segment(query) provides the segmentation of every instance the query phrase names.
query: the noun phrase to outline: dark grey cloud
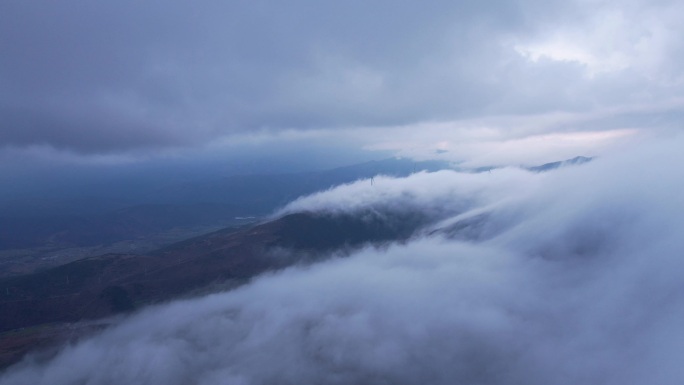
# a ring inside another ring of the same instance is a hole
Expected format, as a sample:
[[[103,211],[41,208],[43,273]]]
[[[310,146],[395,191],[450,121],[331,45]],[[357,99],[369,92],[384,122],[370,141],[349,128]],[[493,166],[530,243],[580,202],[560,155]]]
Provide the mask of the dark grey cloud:
[[[439,205],[488,213],[485,228],[498,229],[482,239],[459,240],[434,234],[383,250],[365,249],[351,256],[265,276],[237,290],[150,308],[97,335],[64,348],[56,357],[44,363],[30,358],[0,376],[0,384],[185,384],[348,384],[422,383],[553,384],[599,383],[604,384],[679,384],[683,373],[679,359],[684,351],[681,322],[684,311],[681,276],[684,221],[682,215],[683,169],[669,166],[682,160],[682,136],[666,141],[645,143],[613,156],[543,174],[507,169],[478,174],[443,172],[432,175],[422,173],[403,179],[378,178],[373,187],[365,180],[301,200],[290,208],[354,212],[360,209],[404,210],[409,206],[428,212]],[[451,225],[443,221],[435,227]]]
[[[418,3],[401,1],[343,2],[299,0],[281,1],[208,1],[197,4],[175,1],[130,2],[42,1],[29,3],[11,0],[0,4],[0,118],[0,147],[25,148],[38,145],[84,154],[116,153],[202,145],[233,134],[275,133],[285,129],[340,129],[369,126],[389,127],[427,122],[563,112],[590,114],[603,109],[670,102],[681,94],[681,44],[679,40],[681,6],[671,0],[652,5],[640,1],[546,2],[531,0],[501,0],[494,3],[432,0]],[[547,132],[560,129],[553,126],[544,128]],[[506,130],[518,132],[512,123]]]
[[[219,122],[215,121],[224,109],[225,96],[242,94],[242,101],[248,104],[250,88],[229,83],[244,81],[258,88],[258,79],[246,72],[241,59],[258,67],[259,62],[250,59],[252,48],[261,44],[255,37],[250,44],[243,43],[260,23],[256,22],[250,27],[243,25],[252,17],[240,14],[239,4],[220,8],[216,2],[199,9],[178,3],[151,2],[146,4],[127,2],[112,4],[73,1],[64,3],[29,4],[17,2],[3,5],[3,53],[0,76],[6,86],[2,95],[3,115],[9,114],[9,121],[3,123],[3,143],[21,145],[46,143],[59,147],[93,151],[153,144],[165,145],[205,139]],[[267,77],[270,71],[251,69]],[[285,62],[274,55],[272,63]]]
[[[461,1],[394,2],[381,0],[369,2],[287,1],[209,1],[196,4],[174,1],[96,3],[72,0],[57,3],[8,1],[0,5],[0,113],[1,117],[0,146],[22,147],[43,144],[57,148],[86,153],[115,152],[139,148],[198,145],[232,133],[289,129],[328,128],[371,125],[384,126],[497,114],[535,113],[561,110],[575,111],[627,101],[642,100],[635,90],[645,89],[658,95],[673,95],[680,88],[650,84],[643,72],[586,78],[586,63],[546,58],[533,61],[515,49],[517,43],[532,44],[556,33],[556,29],[592,26],[592,15],[581,3],[502,0],[492,3]],[[668,31],[662,40],[663,52],[653,60],[656,69],[669,65],[673,77],[680,72],[670,65]],[[642,9],[630,3],[623,12],[628,20]]]

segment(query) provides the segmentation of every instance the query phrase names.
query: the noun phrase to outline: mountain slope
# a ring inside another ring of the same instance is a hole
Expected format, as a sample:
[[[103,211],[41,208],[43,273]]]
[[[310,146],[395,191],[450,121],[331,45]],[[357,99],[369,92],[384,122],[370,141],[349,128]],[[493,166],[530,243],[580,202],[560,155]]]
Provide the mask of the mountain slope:
[[[63,248],[98,245],[150,236],[178,227],[189,228],[210,226],[223,227],[237,224],[235,217],[266,215],[298,197],[345,183],[382,174],[400,177],[421,170],[433,171],[449,167],[446,162],[416,162],[406,159],[393,158],[327,170],[286,174],[256,175],[239,175],[198,182],[174,184],[155,188],[147,192],[138,192],[137,203],[98,213],[91,213],[84,206],[80,210],[71,203],[67,205],[69,214],[51,215],[51,211],[64,212],[64,210],[51,210],[49,204],[36,213],[35,207],[39,204],[34,200],[24,203],[25,210],[20,203],[0,209],[0,250],[39,247],[52,247]],[[80,204],[87,207],[89,201]],[[59,206],[59,201],[51,204]]]
[[[368,243],[372,244],[407,239],[425,222],[419,215],[396,218],[365,216],[354,217],[296,213],[251,227],[226,229],[176,244],[149,255],[110,254],[81,260],[36,273],[0,280],[0,286],[4,292],[0,300],[0,331],[50,322],[69,322],[100,317],[135,308],[144,304],[170,299],[216,282],[243,281],[269,270],[285,267],[295,263],[307,262],[324,252],[349,249]]]

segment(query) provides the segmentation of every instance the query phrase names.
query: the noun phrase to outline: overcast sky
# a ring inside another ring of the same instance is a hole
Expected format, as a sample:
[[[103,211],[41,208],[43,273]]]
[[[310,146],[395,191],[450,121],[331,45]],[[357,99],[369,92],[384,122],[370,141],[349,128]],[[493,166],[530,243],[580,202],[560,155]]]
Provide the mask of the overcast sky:
[[[292,383],[680,384],[684,351],[682,280],[684,168],[671,166],[684,161],[684,65],[684,2],[673,0],[497,0],[487,1],[315,0],[99,1],[1,0],[0,5],[0,185],[7,190],[13,175],[51,175],[91,166],[135,168],[192,174],[205,165],[265,159],[283,169],[292,164],[304,169],[304,158],[314,167],[394,154],[418,159],[441,158],[473,166],[546,162],[582,155],[600,155],[594,162],[541,175],[507,167],[488,173],[418,173],[403,179],[377,177],[374,185],[365,180],[295,201],[284,210],[410,210],[439,214],[425,237],[382,249],[364,249],[349,257],[262,277],[236,291],[155,307],[121,321],[107,331],[68,346],[47,363],[30,359],[0,375],[2,384]],[[454,225],[482,216],[482,233],[467,241],[441,237]]]
[[[284,141],[293,147],[297,143],[342,143],[350,148],[380,149],[415,157],[428,157],[438,148],[448,159],[481,163],[540,161],[551,156],[594,155],[611,143],[647,133],[677,130],[684,110],[682,60],[684,56],[684,4],[678,1],[600,0],[550,1],[525,0],[467,1],[322,1],[318,0],[250,1],[33,1],[8,0],[0,3],[0,153],[6,164],[16,157],[121,162],[161,156],[227,151],[246,144],[267,152]]]

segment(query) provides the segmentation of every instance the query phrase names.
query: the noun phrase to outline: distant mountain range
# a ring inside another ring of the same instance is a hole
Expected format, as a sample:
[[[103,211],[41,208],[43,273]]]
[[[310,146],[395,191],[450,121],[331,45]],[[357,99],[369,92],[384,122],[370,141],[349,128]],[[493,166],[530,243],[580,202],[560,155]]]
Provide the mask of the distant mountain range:
[[[297,213],[256,225],[226,229],[178,243],[147,255],[127,254],[110,254],[87,258],[49,269],[25,275],[0,279],[0,367],[14,362],[30,349],[53,340],[58,340],[73,332],[72,322],[92,320],[128,311],[181,296],[216,289],[212,285],[220,287],[239,285],[260,274],[296,264],[307,264],[330,256],[333,250],[342,255],[363,245],[379,245],[389,241],[400,241],[410,238],[426,221],[418,214],[392,218],[371,213],[361,216]],[[51,325],[47,334],[40,328],[18,334],[7,331],[39,325]]]
[[[379,174],[400,177],[422,170],[429,171],[452,168],[450,164],[438,161],[416,162],[406,159],[392,158],[328,170],[287,174],[255,175],[238,175],[195,183],[182,183],[153,189],[136,198],[139,202],[116,209],[103,210],[94,214],[85,208],[90,204],[99,207],[104,199],[93,197],[81,203],[82,208],[72,207],[72,201],[52,201],[47,197],[30,210],[18,208],[0,210],[0,250],[43,247],[58,248],[67,248],[107,244],[130,239],[139,239],[166,232],[176,228],[193,229],[204,227],[220,228],[245,223],[243,218],[263,216],[301,196],[360,179],[369,178]],[[591,158],[578,157],[564,161],[526,168],[535,172],[547,171],[563,166],[589,162]],[[483,167],[471,171],[478,172],[489,171],[495,167]],[[44,215],[34,211],[38,208],[45,211]],[[52,214],[67,210],[69,214]]]
[[[531,167],[527,167],[528,170],[535,172],[541,172],[553,170],[563,166],[578,165],[592,161],[594,159],[591,157],[577,156],[577,157],[563,161],[560,161],[548,163],[538,166]]]
[[[93,214],[82,214],[78,208],[69,209],[70,215],[49,215],[61,211],[58,207],[70,207],[71,201],[60,201],[47,204],[49,199],[37,203],[49,214],[43,215],[32,210],[8,209],[0,211],[0,250],[39,247],[64,248],[105,244],[129,239],[142,238],[176,228],[223,227],[239,224],[244,217],[256,217],[266,215],[300,196],[380,174],[401,177],[420,170],[433,171],[449,168],[449,163],[436,161],[416,162],[406,159],[393,158],[380,161],[373,161],[329,170],[288,174],[258,175],[240,175],[193,183],[186,183],[154,188],[136,199],[140,202],[124,207]],[[92,202],[104,200],[91,197]],[[86,207],[89,201],[81,203]]]
[[[299,212],[264,222],[231,227],[176,243],[153,252],[142,254],[116,253],[93,256],[28,274],[0,278],[0,367],[16,362],[26,351],[79,334],[79,321],[100,319],[176,298],[238,286],[261,274],[297,264],[309,264],[333,256],[343,256],[360,247],[368,245],[379,247],[388,242],[403,242],[418,234],[438,232],[450,238],[476,239],[488,236],[481,226],[488,216],[486,212],[451,223],[443,223],[437,228],[432,227],[434,219],[421,212],[382,212],[370,211],[355,214]],[[266,212],[252,212],[251,208],[279,207],[287,199],[332,186],[335,181],[351,181],[380,173],[401,176],[413,172],[413,161],[391,160],[322,172],[268,177],[233,177],[195,190],[208,192],[202,199],[232,191],[231,199],[241,199],[256,191],[269,190],[254,198],[254,206],[223,206],[219,203],[205,204],[139,206],[110,213],[98,222],[83,221],[72,233],[64,232],[58,235],[71,242],[100,242],[157,230],[166,226],[219,220],[223,216],[261,214]],[[532,171],[546,171],[565,165],[585,163],[590,158],[576,158],[565,162],[550,163]],[[172,193],[184,200],[191,186],[185,186]],[[443,168],[444,164],[429,164],[432,170]],[[243,180],[245,185],[235,186],[237,180]],[[309,185],[295,187],[298,182]],[[280,192],[270,191],[284,187]]]
[[[402,215],[394,218],[369,212],[362,216],[303,213],[290,214],[275,220],[252,226],[225,229],[178,243],[146,255],[128,254],[110,254],[78,260],[64,265],[30,274],[0,279],[0,286],[3,290],[0,300],[0,331],[47,322],[72,322],[84,318],[95,318],[144,304],[168,299],[215,282],[248,279],[264,271],[307,261],[326,251],[352,249],[361,245],[406,239],[427,222],[419,213]],[[106,294],[116,289],[130,302],[130,306],[115,302]]]

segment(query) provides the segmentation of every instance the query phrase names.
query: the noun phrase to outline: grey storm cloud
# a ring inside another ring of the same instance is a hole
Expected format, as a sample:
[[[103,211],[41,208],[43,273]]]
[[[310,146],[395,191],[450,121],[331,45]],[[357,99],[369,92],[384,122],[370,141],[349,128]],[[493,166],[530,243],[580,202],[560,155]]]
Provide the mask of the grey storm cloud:
[[[0,147],[41,145],[87,153],[124,151],[128,149],[202,144],[228,134],[284,129],[329,128],[370,125],[383,126],[491,114],[529,113],[562,110],[579,110],[616,102],[677,93],[679,88],[652,82],[639,71],[587,79],[585,65],[571,60],[529,59],[516,50],[516,41],[529,41],[552,34],[554,27],[568,25],[581,28],[592,19],[585,3],[500,0],[496,2],[454,1],[399,2],[393,1],[212,1],[193,3],[174,1],[133,2],[45,1],[29,2],[9,0],[0,4]],[[652,55],[655,69],[669,68],[674,77],[679,73],[674,60],[658,61],[659,55]],[[643,11],[629,2],[623,14],[628,23]],[[671,30],[653,45],[669,51]],[[633,40],[654,32],[634,27]],[[654,15],[677,13],[666,7]]]
[[[509,169],[477,174],[460,174],[455,172],[419,173],[404,179],[379,178],[374,186],[364,180],[303,199],[286,209],[354,213],[361,209],[402,210],[408,205],[426,209],[445,205],[459,217],[433,223],[434,230],[405,244],[397,244],[381,249],[367,248],[347,257],[264,276],[236,290],[159,306],[140,312],[95,336],[65,347],[47,363],[31,357],[0,375],[0,384],[220,384],[414,384],[418,383],[539,384],[679,384],[684,373],[680,361],[684,348],[681,251],[684,247],[683,168],[671,166],[683,162],[681,135],[668,141],[651,142],[580,166],[539,174]],[[475,212],[488,212],[483,230],[492,229],[486,237],[461,240],[449,235],[450,225]]]

